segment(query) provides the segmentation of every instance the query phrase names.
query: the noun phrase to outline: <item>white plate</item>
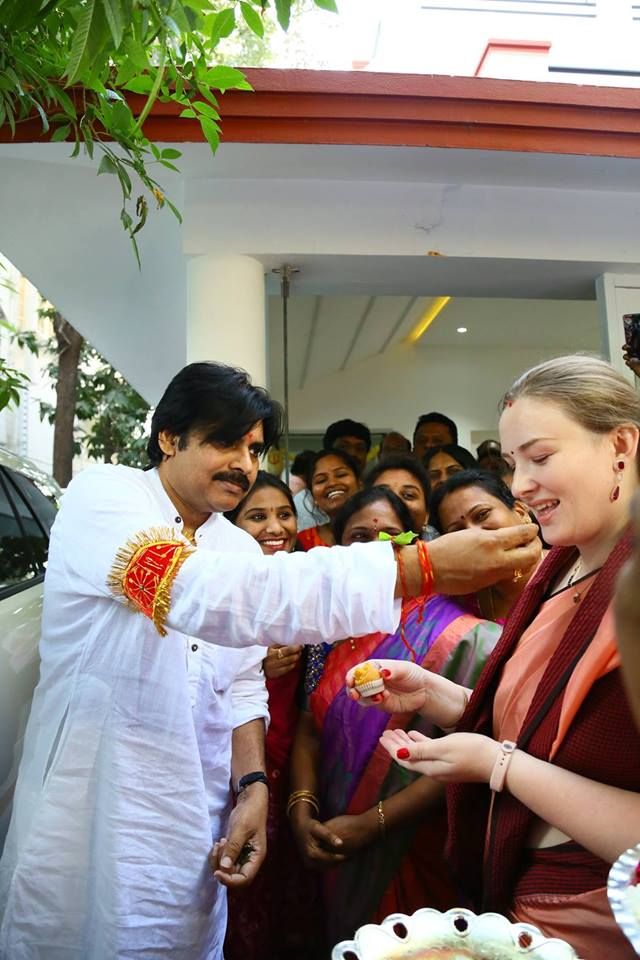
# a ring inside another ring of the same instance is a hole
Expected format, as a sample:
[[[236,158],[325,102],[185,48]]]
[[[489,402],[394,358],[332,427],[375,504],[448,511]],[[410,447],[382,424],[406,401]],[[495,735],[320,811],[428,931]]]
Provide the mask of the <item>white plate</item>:
[[[633,912],[628,902],[628,892],[640,858],[640,844],[623,853],[613,865],[609,874],[608,883],[608,895],[610,904],[617,923],[630,941],[636,952],[640,954],[640,922]]]
[[[564,941],[545,938],[536,927],[525,923],[512,923],[504,916],[494,913],[477,914],[465,909],[453,909],[445,913],[429,908],[423,908],[408,916],[401,914],[390,915],[379,925],[368,924],[358,929],[353,940],[340,943],[332,950],[332,960],[440,960],[517,960],[578,960],[574,949]]]

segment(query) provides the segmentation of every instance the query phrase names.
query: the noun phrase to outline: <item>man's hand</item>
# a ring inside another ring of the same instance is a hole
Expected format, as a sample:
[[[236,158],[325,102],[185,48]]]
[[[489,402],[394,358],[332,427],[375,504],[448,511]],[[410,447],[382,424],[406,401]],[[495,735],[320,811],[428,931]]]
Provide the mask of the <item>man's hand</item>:
[[[454,733],[441,738],[431,739],[418,732],[397,729],[385,731],[379,741],[393,759],[406,769],[420,773],[440,783],[489,782],[499,750],[499,744],[490,738],[479,734],[467,733]]]
[[[245,788],[240,794],[229,820],[227,837],[218,839],[209,855],[209,863],[217,880],[228,887],[241,887],[250,884],[255,877],[266,855],[266,825],[268,806],[268,790],[262,782],[256,782]]]
[[[302,646],[287,646],[276,645],[268,647],[267,655],[263,660],[263,669],[267,679],[275,679],[285,675],[291,671],[296,666],[300,659],[302,651]]]
[[[428,548],[433,568],[435,592],[447,595],[462,595],[471,593],[500,581],[529,575],[541,558],[542,547],[535,524],[530,523],[496,530],[473,528],[448,534],[429,543]]]

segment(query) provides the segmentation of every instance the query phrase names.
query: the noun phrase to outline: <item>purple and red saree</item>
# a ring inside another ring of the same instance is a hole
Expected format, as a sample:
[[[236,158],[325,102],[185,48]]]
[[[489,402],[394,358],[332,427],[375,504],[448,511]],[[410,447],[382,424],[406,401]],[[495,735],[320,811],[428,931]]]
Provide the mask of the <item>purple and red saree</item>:
[[[417,729],[430,736],[439,733],[419,715],[387,715],[378,710],[364,709],[346,695],[344,679],[348,668],[366,659],[407,659],[410,655],[399,630],[392,635],[376,634],[348,642],[333,648],[326,658],[320,680],[310,696],[310,707],[321,738],[321,816],[324,821],[340,814],[359,814],[410,785],[417,777],[394,763],[378,741],[385,728]],[[333,942],[352,935],[357,927],[397,911],[410,913],[422,905],[445,909],[459,904],[445,864],[446,816],[443,803],[442,809],[430,811],[423,819],[398,826],[326,875],[326,906],[329,935]],[[405,636],[422,666],[467,686],[473,686],[487,658],[499,638],[502,627],[471,615],[451,599],[436,595],[422,607],[415,601],[404,602],[403,615]]]

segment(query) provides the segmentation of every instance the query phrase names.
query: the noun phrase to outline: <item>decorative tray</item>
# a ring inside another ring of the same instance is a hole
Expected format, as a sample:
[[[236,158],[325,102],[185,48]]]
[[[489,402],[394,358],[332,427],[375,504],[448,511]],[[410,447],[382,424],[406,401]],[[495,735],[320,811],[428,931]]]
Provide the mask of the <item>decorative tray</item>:
[[[455,909],[442,913],[434,909],[422,908],[412,915],[392,914],[379,925],[367,924],[356,932],[353,940],[340,942],[332,951],[332,960],[524,960],[577,960],[577,955],[571,946],[562,940],[545,938],[536,927],[525,923],[512,923],[504,916],[494,913],[477,914],[465,909]]]
[[[623,853],[613,865],[609,874],[608,883],[608,897],[615,919],[637,953],[640,954],[640,844]]]

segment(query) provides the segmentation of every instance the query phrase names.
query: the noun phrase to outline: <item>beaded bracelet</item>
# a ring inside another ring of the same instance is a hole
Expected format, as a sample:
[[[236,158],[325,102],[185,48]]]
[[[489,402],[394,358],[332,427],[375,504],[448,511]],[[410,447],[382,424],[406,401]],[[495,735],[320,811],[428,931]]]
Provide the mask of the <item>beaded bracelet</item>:
[[[386,835],[386,823],[385,816],[383,808],[383,802],[380,800],[377,805],[378,824],[380,832],[383,837]]]

